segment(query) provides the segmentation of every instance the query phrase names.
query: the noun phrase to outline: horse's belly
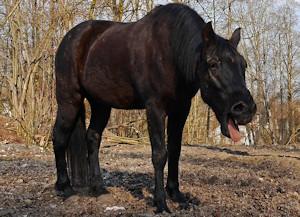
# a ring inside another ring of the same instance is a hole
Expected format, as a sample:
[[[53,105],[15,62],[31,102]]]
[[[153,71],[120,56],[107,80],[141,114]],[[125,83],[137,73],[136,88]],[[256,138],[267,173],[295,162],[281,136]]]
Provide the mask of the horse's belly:
[[[89,99],[89,100],[93,100],[99,103],[111,106],[111,107],[121,109],[144,109],[144,103],[138,95],[131,84],[125,81],[122,81],[122,79],[110,79],[106,78],[95,78],[88,81],[84,82],[86,84],[83,85]]]
[[[141,99],[140,99],[136,96],[135,95],[130,93],[130,91],[126,92],[126,90],[122,90],[118,91],[115,91],[107,93],[107,95],[105,96],[101,94],[101,95],[102,96],[98,95],[100,97],[95,100],[110,106],[114,108],[121,109],[143,109],[145,106]]]

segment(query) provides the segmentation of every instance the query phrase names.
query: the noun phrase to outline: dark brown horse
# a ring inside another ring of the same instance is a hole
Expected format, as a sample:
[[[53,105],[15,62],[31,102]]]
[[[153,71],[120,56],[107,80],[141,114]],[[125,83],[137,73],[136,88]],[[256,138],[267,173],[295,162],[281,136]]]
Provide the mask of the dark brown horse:
[[[85,133],[85,128],[81,127],[85,121],[83,101],[86,97],[91,106],[91,119],[86,135],[90,175],[90,184],[92,192],[101,193],[103,186],[98,159],[98,154],[102,133],[109,119],[111,108],[126,109],[146,109],[152,152],[152,160],[154,168],[155,184],[154,200],[158,211],[169,211],[166,202],[163,173],[166,162],[168,161],[168,173],[166,191],[172,200],[182,203],[186,200],[179,189],[178,174],[178,164],[180,153],[183,128],[189,113],[192,98],[200,88],[203,100],[213,109],[221,126],[222,133],[236,141],[240,139],[238,126],[250,122],[256,111],[256,106],[246,86],[245,79],[246,62],[236,49],[240,39],[240,29],[235,30],[231,38],[227,40],[215,34],[210,23],[205,23],[201,17],[193,10],[187,6],[179,4],[170,4],[165,6],[159,6],[142,19],[133,23],[120,23],[104,21],[88,21],[80,24],[67,33],[61,43],[56,56],[56,90],[58,107],[53,139],[57,171],[56,190],[66,196],[73,193],[67,173],[65,155],[69,140],[78,133]],[[167,148],[165,142],[165,118],[168,117],[167,129],[168,137]]]

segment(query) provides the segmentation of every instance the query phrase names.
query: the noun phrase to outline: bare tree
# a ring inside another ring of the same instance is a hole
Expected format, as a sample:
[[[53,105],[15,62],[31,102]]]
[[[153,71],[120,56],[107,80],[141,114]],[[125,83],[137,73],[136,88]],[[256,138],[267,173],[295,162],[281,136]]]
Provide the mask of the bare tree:
[[[43,146],[48,144],[56,105],[55,101],[54,62],[55,51],[63,36],[75,25],[87,19],[102,19],[128,22],[137,20],[145,15],[160,2],[151,0],[50,0],[34,0],[30,1],[10,0],[2,0],[0,6],[0,113],[5,105],[12,117],[18,124],[18,133],[26,138],[29,144],[34,142]],[[216,32],[228,38],[236,27],[242,27],[242,39],[239,49],[248,62],[247,75],[247,82],[258,104],[258,113],[256,119],[246,129],[247,140],[254,144],[283,144],[299,142],[300,138],[300,90],[299,37],[299,31],[296,26],[297,21],[296,10],[299,6],[295,1],[233,0],[184,0],[179,2],[187,4],[194,8],[207,21],[213,21]],[[201,100],[200,93],[193,100],[191,111],[185,128],[183,139],[185,143],[221,143],[230,141],[220,137],[219,125],[214,116]],[[106,138],[114,142],[118,141],[134,143],[139,142],[147,143],[148,136],[144,111],[123,111],[113,110],[106,134]]]

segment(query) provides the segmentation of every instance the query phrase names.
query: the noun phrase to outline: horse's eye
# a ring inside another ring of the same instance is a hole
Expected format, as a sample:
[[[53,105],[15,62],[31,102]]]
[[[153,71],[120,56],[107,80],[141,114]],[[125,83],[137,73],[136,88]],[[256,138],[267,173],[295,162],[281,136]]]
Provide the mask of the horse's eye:
[[[218,71],[219,63],[217,62],[213,62],[215,63],[209,63],[209,71],[208,69],[209,75],[212,79],[216,77],[218,73]]]
[[[214,62],[216,63],[209,63],[209,68],[213,70],[217,69],[218,67],[218,63]]]
[[[212,68],[216,68],[217,67],[217,63],[213,63],[209,65],[211,69]]]

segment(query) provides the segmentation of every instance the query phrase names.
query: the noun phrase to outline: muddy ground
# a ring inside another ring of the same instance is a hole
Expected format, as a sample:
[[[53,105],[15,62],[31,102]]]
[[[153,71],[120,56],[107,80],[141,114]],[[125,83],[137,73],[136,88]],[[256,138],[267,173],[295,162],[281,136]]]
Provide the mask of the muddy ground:
[[[181,165],[181,189],[188,195],[190,202],[190,207],[186,210],[182,210],[174,203],[168,200],[168,204],[173,214],[161,214],[160,216],[290,216],[300,216],[300,149],[288,149],[250,148],[239,146],[185,145],[182,152]],[[135,216],[155,216],[154,210],[152,206],[153,172],[150,157],[150,147],[145,145],[103,144],[100,155],[105,182],[109,193],[96,198],[85,195],[76,195],[64,200],[56,196],[53,189],[55,177],[54,157],[52,151],[45,151],[36,146],[27,147],[19,144],[7,144],[3,140],[0,146],[0,216]],[[118,211],[108,210],[113,206],[119,206]]]

